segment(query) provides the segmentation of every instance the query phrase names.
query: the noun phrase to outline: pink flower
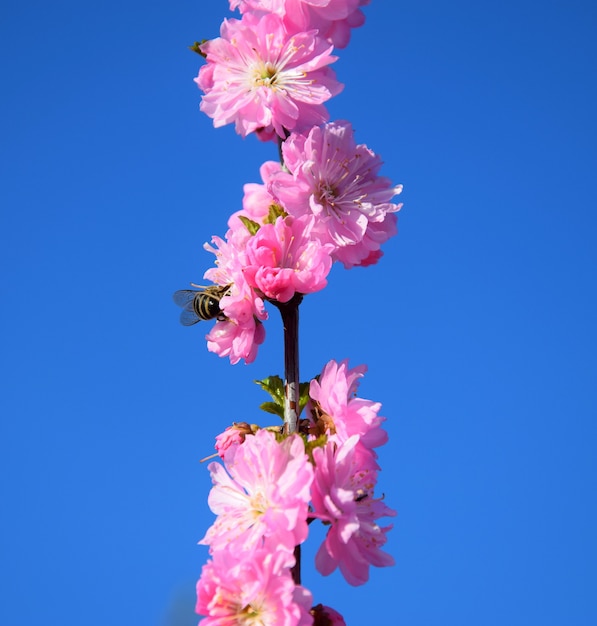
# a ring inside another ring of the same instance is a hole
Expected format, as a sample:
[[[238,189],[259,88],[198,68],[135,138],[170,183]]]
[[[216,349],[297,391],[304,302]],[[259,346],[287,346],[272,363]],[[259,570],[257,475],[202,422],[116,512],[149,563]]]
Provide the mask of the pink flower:
[[[237,448],[232,462],[227,465],[228,473],[220,463],[210,463],[209,468],[214,486],[209,495],[208,502],[211,509],[218,517],[200,543],[209,545],[212,553],[233,544],[236,551],[252,551],[263,546],[278,550],[293,551],[294,547],[304,541],[308,533],[307,518],[313,469],[305,453],[303,441],[299,436],[292,436],[278,443],[273,433],[260,429],[254,436],[246,438],[243,444]]]
[[[397,234],[397,217],[395,213],[388,213],[382,222],[370,222],[365,233],[362,241],[356,245],[349,245],[336,248],[334,255],[335,260],[342,262],[346,269],[356,266],[364,267],[377,263],[383,254],[380,248],[388,239]]]
[[[309,394],[313,404],[309,407],[313,417],[322,421],[331,441],[342,444],[354,435],[358,435],[358,442],[356,446],[362,468],[377,469],[376,454],[373,449],[386,443],[388,439],[387,433],[381,426],[386,419],[378,415],[381,405],[380,403],[356,397],[359,379],[364,375],[367,367],[362,365],[349,370],[347,359],[338,363],[332,359],[324,368],[318,380],[311,380]]]
[[[369,565],[381,567],[393,565],[394,559],[380,549],[386,542],[386,535],[392,526],[382,528],[375,522],[379,517],[397,514],[373,495],[376,479],[376,471],[361,470],[356,448],[359,436],[354,436],[338,446],[332,442],[314,449],[313,454],[316,469],[312,489],[313,515],[330,524],[328,533],[316,556],[316,568],[324,575],[329,575],[338,567],[348,583],[355,586],[363,584],[369,579]]]
[[[254,320],[242,325],[228,321],[218,321],[206,337],[208,350],[222,357],[229,357],[231,364],[236,364],[242,359],[248,364],[253,362],[257,355],[258,346],[265,341],[265,330],[262,323]]]
[[[350,40],[351,29],[363,25],[366,17],[358,7],[369,3],[370,0],[286,0],[287,13],[286,22],[298,29],[316,28],[321,36],[339,48],[343,48],[347,46]]]
[[[396,232],[396,218],[391,216],[402,207],[389,201],[401,192],[402,186],[392,186],[388,179],[377,175],[382,164],[381,159],[364,145],[357,145],[354,140],[352,128],[348,122],[335,122],[311,129],[308,135],[293,134],[283,143],[283,153],[285,164],[290,173],[281,171],[273,175],[270,190],[289,214],[297,216],[308,214],[317,217],[313,232],[323,243],[333,243],[336,249],[334,258],[343,262],[346,267],[374,262],[379,256],[380,245]]]
[[[272,13],[246,13],[241,20],[224,20],[220,37],[202,44],[201,49],[206,56],[207,65],[203,66],[195,80],[204,93],[200,109],[214,120],[214,126],[219,127],[234,121],[237,132],[243,137],[258,130],[285,138],[287,131],[304,129],[328,120],[328,113],[323,103],[342,90],[342,86],[336,79],[334,72],[328,66],[337,59],[331,55],[332,46],[313,32],[288,33],[280,17]]]
[[[285,218],[277,217],[275,224],[267,224],[261,227],[255,236],[248,241],[246,248],[247,265],[244,269],[244,274],[248,284],[267,298],[281,302],[288,302],[296,293],[307,294],[322,290],[328,284],[326,279],[332,264],[330,253],[333,247],[329,245],[323,245],[311,237],[314,219],[307,216],[296,219],[289,216]]]
[[[225,429],[224,432],[216,436],[216,440],[215,447],[218,454],[226,463],[231,463],[238,446],[243,443],[247,435],[254,435],[254,431],[250,424],[243,422],[238,422]]]
[[[244,245],[250,236],[242,224],[237,231],[229,230],[229,240],[225,241],[218,237],[213,237],[212,242],[215,247],[206,244],[205,248],[216,255],[216,267],[206,270],[204,277],[219,285],[230,285],[229,292],[220,300],[219,304],[225,319],[218,321],[206,337],[208,350],[224,357],[228,356],[232,364],[236,364],[243,358],[247,364],[255,359],[258,347],[265,340],[265,330],[261,321],[268,318],[263,301],[250,287],[245,280],[242,269],[246,261],[243,251]]]
[[[227,625],[254,626],[261,624],[274,624],[282,626],[309,626],[314,622],[309,612],[313,598],[309,591],[302,587],[294,585],[289,568],[295,564],[292,554],[282,551],[274,552],[261,549],[252,554],[239,552],[228,549],[223,549],[213,554],[213,559],[204,566],[197,587],[196,613],[207,617],[200,622],[200,626],[223,626]]]
[[[273,12],[283,18],[286,25],[292,32],[296,32],[317,29],[320,35],[341,49],[349,43],[351,29],[363,25],[365,17],[358,7],[368,4],[370,0],[230,0],[230,8],[233,10],[238,7],[241,13],[256,11]]]

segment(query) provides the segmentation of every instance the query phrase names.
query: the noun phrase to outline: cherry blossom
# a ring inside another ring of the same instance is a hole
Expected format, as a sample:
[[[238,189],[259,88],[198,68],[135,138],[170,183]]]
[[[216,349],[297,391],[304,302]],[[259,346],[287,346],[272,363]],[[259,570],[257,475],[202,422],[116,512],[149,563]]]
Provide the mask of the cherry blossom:
[[[401,192],[402,186],[393,186],[388,179],[377,175],[383,161],[366,146],[356,144],[350,123],[343,121],[312,128],[307,135],[293,133],[283,144],[284,163],[290,172],[280,171],[273,175],[269,190],[289,214],[298,216],[306,214],[314,215],[317,219],[312,233],[323,243],[332,243],[340,253],[332,255],[347,267],[375,262],[380,255],[380,245],[396,232],[396,220],[392,215],[402,206],[391,202],[392,198]]]
[[[265,341],[265,330],[261,322],[253,320],[246,324],[241,325],[229,320],[227,321],[218,321],[206,336],[208,350],[222,357],[229,357],[231,364],[236,364],[242,359],[248,364],[254,361],[257,355],[258,346]]]
[[[212,555],[212,559],[203,568],[197,587],[196,613],[207,617],[200,621],[200,626],[224,626],[225,624],[243,626],[255,626],[268,624],[284,626],[310,626],[313,622],[313,618],[309,611],[312,601],[310,592],[303,587],[295,585],[290,573],[290,567],[295,564],[292,554],[282,551],[268,551],[261,548],[252,554],[223,549]]]
[[[317,29],[320,35],[340,49],[344,47],[349,43],[351,29],[362,25],[366,19],[359,7],[368,4],[370,0],[230,0],[230,9],[238,8],[242,14],[251,11],[273,12],[280,16],[291,31],[296,32]]]
[[[316,31],[289,33],[280,17],[272,13],[247,13],[240,19],[223,20],[220,37],[199,46],[207,61],[195,80],[204,93],[200,109],[213,119],[216,128],[234,122],[236,130],[243,137],[257,130],[265,131],[270,138],[273,132],[284,139],[289,131],[300,130],[325,122],[329,118],[324,103],[343,89],[329,65],[337,59],[331,53],[333,46],[318,36]]]
[[[237,448],[243,443],[247,435],[253,435],[255,431],[251,425],[245,422],[238,422],[225,429],[224,432],[216,436],[216,441],[215,446],[218,456],[228,463],[231,463]]]
[[[325,447],[314,448],[313,455],[316,469],[312,489],[313,515],[331,524],[328,533],[316,556],[316,568],[324,575],[329,575],[338,567],[348,583],[355,586],[363,584],[369,579],[369,565],[383,567],[395,564],[393,558],[380,549],[386,542],[386,534],[392,526],[380,527],[376,521],[379,517],[396,515],[396,513],[373,495],[376,479],[376,471],[362,470],[356,454],[357,435],[338,445],[330,441]]]
[[[244,270],[245,278],[250,285],[265,297],[280,302],[288,302],[296,293],[307,294],[322,290],[327,284],[326,278],[332,266],[331,252],[334,246],[321,244],[310,236],[315,219],[306,216],[296,219],[289,216],[285,218],[278,217],[275,223],[262,226],[254,237],[249,240],[246,247],[247,264]]]
[[[309,393],[312,402],[307,408],[311,415],[316,433],[327,432],[330,441],[340,444],[345,442],[354,435],[358,435],[355,454],[359,455],[361,468],[377,469],[376,454],[373,449],[385,444],[388,439],[387,433],[382,427],[385,418],[378,415],[382,405],[378,402],[370,401],[356,396],[359,382],[366,371],[366,366],[362,365],[349,369],[348,360],[338,362],[331,360],[323,369],[319,378],[311,381]]]
[[[219,463],[210,463],[209,468],[214,485],[207,500],[211,509],[218,517],[200,543],[209,545],[212,553],[233,544],[238,551],[251,551],[264,546],[277,550],[292,551],[295,546],[303,542],[308,535],[307,518],[313,469],[305,453],[303,440],[296,434],[278,443],[273,433],[262,429],[253,436],[247,437],[242,445],[238,446],[232,462],[225,468]]]
[[[360,244],[356,245],[349,245],[336,248],[334,255],[335,260],[342,262],[346,269],[356,266],[364,267],[377,263],[383,254],[380,248],[388,239],[397,234],[397,217],[395,213],[388,213],[382,222],[369,222],[367,229]]]
[[[242,271],[245,261],[243,254],[243,246],[250,235],[239,228],[238,231],[229,231],[231,238],[226,241],[218,237],[212,237],[212,245],[206,244],[205,248],[216,255],[216,267],[208,269],[203,276],[219,285],[230,285],[229,292],[218,302],[224,318],[218,320],[206,338],[208,350],[224,357],[229,357],[232,364],[236,364],[243,358],[247,364],[256,358],[258,346],[265,340],[265,330],[261,321],[268,318],[263,301],[248,285]]]
[[[338,48],[343,48],[348,45],[352,29],[364,25],[365,17],[359,7],[369,3],[369,0],[286,0],[287,11],[285,21],[289,26],[298,29],[316,28],[321,36],[332,43]]]

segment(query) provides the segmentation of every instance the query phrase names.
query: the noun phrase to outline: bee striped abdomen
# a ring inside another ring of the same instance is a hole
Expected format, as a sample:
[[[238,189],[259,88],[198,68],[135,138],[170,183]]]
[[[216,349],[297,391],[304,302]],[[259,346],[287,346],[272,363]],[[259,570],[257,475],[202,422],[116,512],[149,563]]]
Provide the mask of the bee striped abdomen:
[[[208,294],[199,292],[195,296],[193,306],[196,315],[203,320],[209,320],[218,316],[220,312],[219,301]]]

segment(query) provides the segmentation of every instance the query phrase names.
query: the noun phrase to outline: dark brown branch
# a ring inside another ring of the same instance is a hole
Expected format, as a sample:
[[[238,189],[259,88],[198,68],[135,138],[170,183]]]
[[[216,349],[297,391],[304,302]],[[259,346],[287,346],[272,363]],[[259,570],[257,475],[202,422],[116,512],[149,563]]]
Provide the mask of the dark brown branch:
[[[281,314],[284,332],[284,392],[285,396],[284,413],[284,432],[290,435],[298,431],[299,398],[299,346],[298,341],[299,307],[303,297],[300,293],[295,295],[288,303],[274,302]],[[297,545],[294,552],[295,558],[295,564],[291,569],[293,580],[298,586],[301,582],[301,546]]]
[[[291,434],[297,431],[297,427],[299,408],[299,349],[298,340],[299,306],[303,296],[297,293],[288,303],[275,303],[281,314],[284,332],[284,385],[285,399],[284,422],[284,433]]]

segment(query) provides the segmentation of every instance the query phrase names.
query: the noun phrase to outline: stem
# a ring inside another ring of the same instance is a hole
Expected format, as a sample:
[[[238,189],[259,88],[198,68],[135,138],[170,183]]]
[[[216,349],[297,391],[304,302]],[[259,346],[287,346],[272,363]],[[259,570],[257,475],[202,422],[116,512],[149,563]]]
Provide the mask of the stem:
[[[284,332],[284,394],[285,398],[284,409],[284,421],[283,432],[290,434],[297,432],[298,428],[299,398],[300,393],[298,329],[299,321],[299,306],[303,298],[302,294],[296,293],[290,301],[286,303],[274,302],[281,314]],[[300,544],[294,548],[295,564],[291,569],[291,574],[295,585],[301,585],[301,548]],[[278,137],[278,144],[279,159],[282,169],[287,172],[289,171],[284,162],[282,146],[285,139]],[[286,131],[286,138],[290,135]]]
[[[285,397],[284,412],[284,423],[283,430],[287,435],[297,432],[298,427],[299,397],[299,361],[298,338],[299,308],[303,295],[297,293],[288,303],[272,302],[280,311],[284,330],[284,393]],[[291,569],[293,580],[296,585],[301,585],[301,546],[297,545],[294,550],[295,564]]]
[[[284,418],[284,433],[291,434],[297,431],[299,404],[299,358],[298,339],[299,305],[303,297],[300,293],[295,295],[288,303],[275,303],[281,314],[284,332],[284,391],[285,395]]]
[[[285,135],[287,136],[283,139],[280,137],[278,137],[278,152],[280,164],[282,168],[285,172],[289,172],[289,171],[284,162],[282,147],[283,144],[290,134],[289,132],[285,130]]]
[[[295,546],[294,552],[295,560],[295,565],[291,569],[291,573],[293,578],[293,582],[297,585],[301,585],[301,544]]]

